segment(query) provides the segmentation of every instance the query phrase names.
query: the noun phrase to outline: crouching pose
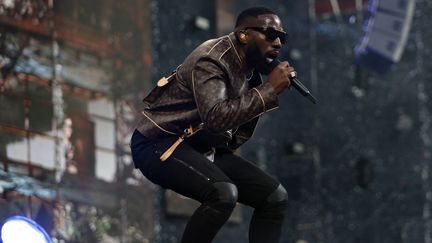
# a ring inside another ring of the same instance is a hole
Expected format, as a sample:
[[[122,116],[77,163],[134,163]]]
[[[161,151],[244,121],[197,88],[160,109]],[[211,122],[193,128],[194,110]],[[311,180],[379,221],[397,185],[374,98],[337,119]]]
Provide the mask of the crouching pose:
[[[144,100],[145,106],[141,113],[142,117],[132,137],[131,147],[134,163],[149,180],[163,187],[200,202],[201,206],[192,215],[187,225],[182,238],[182,243],[210,243],[218,231],[230,216],[237,202],[250,206],[255,209],[250,224],[249,241],[253,243],[274,243],[279,242],[282,224],[287,206],[287,192],[278,181],[253,164],[232,152],[251,137],[260,116],[278,107],[278,95],[290,86],[289,75],[295,70],[286,62],[282,62],[271,70],[272,63],[277,57],[287,35],[278,16],[272,11],[265,8],[257,7],[247,9],[238,15],[234,31],[228,35],[206,41],[196,48],[173,73],[159,81],[156,86]],[[267,80],[263,81],[260,74],[267,74]]]

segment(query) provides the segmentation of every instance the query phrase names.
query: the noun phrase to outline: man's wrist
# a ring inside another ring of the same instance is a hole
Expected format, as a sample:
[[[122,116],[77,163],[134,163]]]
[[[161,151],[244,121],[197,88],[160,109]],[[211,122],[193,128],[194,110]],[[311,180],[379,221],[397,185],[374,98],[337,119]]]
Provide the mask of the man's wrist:
[[[266,82],[254,88],[262,101],[263,105],[263,111],[266,112],[277,108],[278,106],[278,96],[275,90],[272,85],[268,82]]]

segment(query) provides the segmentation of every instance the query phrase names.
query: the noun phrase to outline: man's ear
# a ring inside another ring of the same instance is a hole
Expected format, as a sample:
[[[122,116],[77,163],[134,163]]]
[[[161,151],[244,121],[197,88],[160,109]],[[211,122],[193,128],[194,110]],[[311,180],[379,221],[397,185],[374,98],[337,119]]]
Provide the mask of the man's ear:
[[[242,44],[247,44],[247,33],[244,31],[238,31],[236,34],[238,41]]]

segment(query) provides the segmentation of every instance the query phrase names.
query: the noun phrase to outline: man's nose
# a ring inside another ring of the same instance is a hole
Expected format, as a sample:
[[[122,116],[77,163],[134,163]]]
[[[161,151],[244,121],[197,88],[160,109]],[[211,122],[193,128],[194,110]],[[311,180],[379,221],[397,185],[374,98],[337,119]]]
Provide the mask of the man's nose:
[[[282,45],[281,41],[279,37],[277,37],[277,38],[273,40],[272,45],[273,47],[277,48],[281,48],[282,46]]]

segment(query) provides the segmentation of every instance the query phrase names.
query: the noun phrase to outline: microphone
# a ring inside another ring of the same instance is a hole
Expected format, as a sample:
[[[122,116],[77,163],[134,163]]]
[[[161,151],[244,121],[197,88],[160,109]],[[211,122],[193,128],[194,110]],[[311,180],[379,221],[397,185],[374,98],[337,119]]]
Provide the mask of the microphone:
[[[312,103],[316,104],[316,99],[304,85],[298,80],[296,76],[296,72],[292,72],[290,77],[291,85],[301,94],[305,97],[309,99]],[[270,64],[271,66],[271,70],[272,70],[281,62],[277,59],[276,59]]]

